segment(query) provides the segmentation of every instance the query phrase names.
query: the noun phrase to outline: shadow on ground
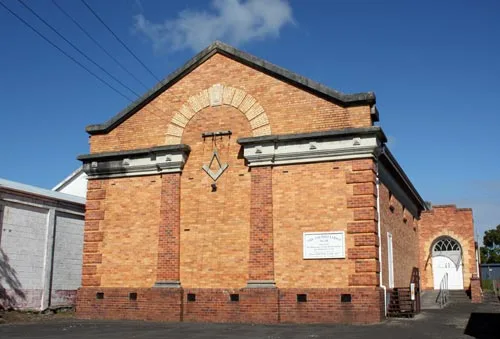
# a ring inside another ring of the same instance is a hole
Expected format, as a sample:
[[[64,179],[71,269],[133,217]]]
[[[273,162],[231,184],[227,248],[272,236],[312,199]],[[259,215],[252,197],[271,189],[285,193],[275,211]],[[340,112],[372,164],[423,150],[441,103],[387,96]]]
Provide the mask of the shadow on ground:
[[[468,321],[464,334],[480,339],[487,339],[500,338],[500,313],[472,313]]]

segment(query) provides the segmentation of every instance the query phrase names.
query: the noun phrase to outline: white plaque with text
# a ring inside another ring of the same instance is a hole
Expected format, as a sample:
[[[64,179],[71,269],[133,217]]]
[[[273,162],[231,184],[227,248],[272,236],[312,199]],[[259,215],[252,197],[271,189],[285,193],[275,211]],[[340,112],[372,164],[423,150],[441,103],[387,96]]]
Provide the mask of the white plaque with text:
[[[345,258],[345,233],[342,231],[337,231],[333,232],[303,232],[303,259],[322,259],[341,258]]]

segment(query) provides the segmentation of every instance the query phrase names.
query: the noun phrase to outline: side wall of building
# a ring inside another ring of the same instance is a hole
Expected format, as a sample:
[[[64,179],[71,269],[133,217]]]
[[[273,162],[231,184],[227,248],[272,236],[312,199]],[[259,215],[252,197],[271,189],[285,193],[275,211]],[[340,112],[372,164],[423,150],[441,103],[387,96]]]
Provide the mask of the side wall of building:
[[[74,306],[76,298],[76,291],[81,283],[82,246],[83,242],[83,206],[68,205],[24,194],[18,194],[10,192],[0,192],[0,234],[0,307],[18,309],[30,309],[37,310],[44,309],[50,306]]]
[[[74,305],[76,300],[76,293],[81,284],[81,274],[83,251],[83,237],[84,221],[82,215],[76,215],[64,212],[60,212],[55,214],[55,228],[52,277],[50,303],[51,307]]]
[[[431,210],[422,213],[419,225],[419,261],[421,276],[421,285],[422,289],[434,289],[432,263],[432,246],[437,238],[444,236],[448,236],[458,241],[462,249],[463,275],[464,289],[470,288],[470,280],[473,274],[477,273],[476,263],[474,235],[474,230],[472,210],[468,208],[458,208],[454,205],[444,205],[440,206],[433,206]]]
[[[0,245],[2,273],[0,279],[1,288],[6,295],[2,298],[4,303],[9,307],[24,309],[40,309],[44,285],[43,277],[44,265],[44,259],[47,236],[48,209],[9,203],[3,205],[2,237]]]
[[[384,184],[379,186],[380,202],[381,232],[382,259],[383,267],[383,284],[390,288],[389,279],[389,273],[388,238],[388,234],[392,234],[393,259],[394,287],[409,287],[411,275],[413,267],[418,267],[418,238],[417,223],[415,218]]]

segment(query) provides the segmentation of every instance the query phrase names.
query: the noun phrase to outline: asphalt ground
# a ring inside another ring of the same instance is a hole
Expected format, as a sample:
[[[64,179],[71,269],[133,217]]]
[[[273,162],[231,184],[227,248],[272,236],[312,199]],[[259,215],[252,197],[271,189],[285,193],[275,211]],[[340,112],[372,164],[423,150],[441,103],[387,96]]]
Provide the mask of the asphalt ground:
[[[429,310],[421,313],[412,319],[389,319],[379,324],[371,325],[299,325],[291,324],[269,325],[196,323],[165,323],[126,321],[90,321],[71,318],[53,319],[28,323],[17,323],[0,325],[0,339],[29,338],[96,338],[114,338],[118,339],[139,338],[183,339],[192,338],[261,338],[270,339],[293,338],[368,338],[372,339],[403,338],[448,338],[452,339],[467,338],[500,339],[500,303],[496,304],[451,304],[440,310]]]

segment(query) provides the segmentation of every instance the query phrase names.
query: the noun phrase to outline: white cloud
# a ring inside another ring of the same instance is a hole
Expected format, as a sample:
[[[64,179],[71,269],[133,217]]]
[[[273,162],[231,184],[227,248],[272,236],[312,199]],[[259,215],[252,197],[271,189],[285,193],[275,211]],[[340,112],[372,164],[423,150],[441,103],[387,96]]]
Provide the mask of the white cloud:
[[[142,14],[136,15],[134,26],[136,30],[152,41],[155,50],[164,49],[175,51],[189,48],[195,51],[201,50],[215,40],[222,40],[237,46],[253,40],[278,37],[281,29],[286,25],[293,22],[292,9],[286,0],[213,0],[211,4],[213,11],[199,11],[187,10],[181,11],[175,19],[167,19],[162,23],[154,23],[150,21]]]
[[[137,7],[139,11],[139,12],[143,13],[144,11],[144,10],[141,0],[135,0],[135,4]]]

